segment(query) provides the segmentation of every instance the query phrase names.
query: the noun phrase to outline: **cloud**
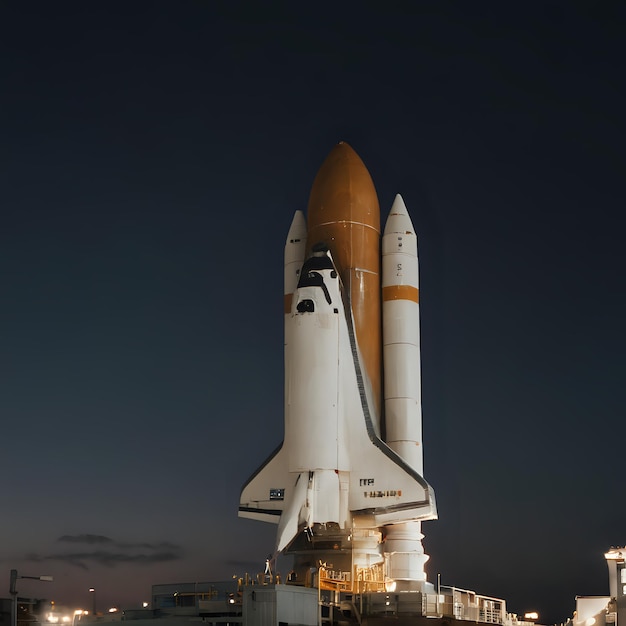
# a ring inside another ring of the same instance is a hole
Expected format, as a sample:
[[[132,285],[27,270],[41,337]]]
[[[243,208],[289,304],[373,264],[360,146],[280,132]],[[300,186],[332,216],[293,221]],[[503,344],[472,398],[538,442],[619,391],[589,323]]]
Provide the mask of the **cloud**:
[[[137,549],[160,550],[172,550],[174,551],[182,549],[178,545],[168,542],[161,542],[156,544],[146,543],[115,543],[116,546],[121,549]]]
[[[105,536],[100,535],[88,534],[83,534],[79,535],[64,535],[58,538],[57,541],[62,542],[94,544],[111,543],[114,541],[110,538]]]
[[[106,549],[66,551],[54,552],[47,554],[30,554],[26,556],[26,560],[38,562],[61,561],[82,569],[88,570],[90,564],[103,565],[109,567],[113,567],[120,564],[129,564],[148,565],[183,559],[184,553],[182,547],[171,542],[165,541],[156,543],[136,542],[117,542],[110,538],[100,535],[82,534],[80,535],[65,535],[57,539],[57,542],[93,545],[95,544],[106,545]]]
[[[165,541],[157,543],[150,543],[142,542],[138,543],[118,542],[108,537],[102,535],[86,534],[80,534],[78,535],[63,535],[56,540],[60,542],[92,544],[110,544],[120,549],[137,549],[160,550],[180,550],[179,546],[173,543]]]

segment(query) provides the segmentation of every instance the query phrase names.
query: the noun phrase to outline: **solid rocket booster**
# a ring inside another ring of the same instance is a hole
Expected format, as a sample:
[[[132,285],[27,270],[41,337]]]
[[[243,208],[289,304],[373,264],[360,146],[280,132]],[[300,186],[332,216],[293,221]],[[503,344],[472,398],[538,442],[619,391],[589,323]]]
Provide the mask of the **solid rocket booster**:
[[[382,260],[383,276],[382,283],[385,409],[386,441],[388,445],[409,462],[414,469],[423,475],[420,351],[419,328],[419,291],[417,239],[413,226],[402,198],[397,194],[385,226],[382,242]]]
[[[333,149],[319,171],[312,188],[308,212],[308,230],[300,210],[294,216],[285,247],[285,439],[243,487],[240,499],[239,516],[278,523],[276,550],[295,554],[295,569],[302,573],[328,559],[339,570],[385,564],[386,578],[408,583],[425,581],[420,520],[437,518],[434,494],[422,471],[417,245],[413,226],[401,198],[397,195],[383,235],[382,282],[381,290],[380,222],[378,202],[372,180],[362,161],[349,145],[341,142]],[[381,440],[381,420],[384,416],[387,441]]]
[[[417,237],[402,197],[398,194],[395,198],[385,225],[382,241],[382,270],[384,397],[386,436],[384,441],[406,461],[423,476],[420,345],[419,334],[419,279]],[[414,581],[426,581],[424,566],[429,558],[424,552],[422,542],[421,521],[407,521],[388,528],[384,546],[386,570],[388,577],[397,582],[396,589],[410,588]]]

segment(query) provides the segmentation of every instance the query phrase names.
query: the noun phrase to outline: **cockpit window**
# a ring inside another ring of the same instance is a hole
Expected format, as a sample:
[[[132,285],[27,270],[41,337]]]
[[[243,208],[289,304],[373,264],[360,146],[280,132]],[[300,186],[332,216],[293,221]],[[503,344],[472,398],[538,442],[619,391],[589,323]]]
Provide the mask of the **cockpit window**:
[[[320,287],[324,284],[323,276],[319,272],[313,271],[306,271],[306,269],[302,273],[299,281],[298,288],[303,287],[315,286]]]
[[[334,270],[334,268],[331,259],[326,255],[321,256],[315,256],[311,257],[304,262],[301,272],[300,280],[298,286],[298,287],[305,286],[318,286],[314,285],[302,284],[303,279],[305,279],[310,272],[316,273],[321,270]]]
[[[313,300],[309,299],[305,299],[297,303],[297,310],[299,313],[310,312],[314,312],[315,308]]]
[[[303,265],[298,283],[298,288],[305,287],[319,287],[323,290],[327,303],[331,304],[332,300],[328,290],[324,282],[324,278],[319,270],[332,270],[331,275],[335,279],[337,275],[329,255],[324,254],[319,256],[315,255],[306,260]]]
[[[324,282],[324,278],[319,272],[311,270],[307,270],[306,263],[298,284],[298,288],[305,287],[319,287],[323,290],[327,303],[331,305],[331,298],[328,290]]]

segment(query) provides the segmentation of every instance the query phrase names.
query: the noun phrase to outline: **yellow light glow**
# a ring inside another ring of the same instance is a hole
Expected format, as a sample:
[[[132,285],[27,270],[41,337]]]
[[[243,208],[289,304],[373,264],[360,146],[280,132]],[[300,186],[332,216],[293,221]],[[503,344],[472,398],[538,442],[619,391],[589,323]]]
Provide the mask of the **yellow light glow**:
[[[537,612],[533,611],[534,612],[528,612],[524,614],[524,619],[529,620],[536,620],[540,617],[539,616]]]

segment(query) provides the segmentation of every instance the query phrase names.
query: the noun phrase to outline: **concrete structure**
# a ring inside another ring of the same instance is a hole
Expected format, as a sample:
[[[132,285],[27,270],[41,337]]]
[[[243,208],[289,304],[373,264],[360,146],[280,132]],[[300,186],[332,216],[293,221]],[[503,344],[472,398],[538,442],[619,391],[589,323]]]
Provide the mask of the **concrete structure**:
[[[576,596],[576,610],[573,616],[568,622],[568,626],[615,626],[619,624],[626,625],[626,547],[611,547],[604,555],[608,566],[609,582],[609,595],[603,596]]]
[[[261,577],[262,582],[249,578],[219,583],[190,583],[154,585],[152,595],[156,608],[148,611],[124,611],[123,620],[132,621],[134,626],[192,626],[197,622],[214,626],[327,626],[380,626],[393,622],[393,626],[432,626],[434,619],[447,624],[462,623],[493,624],[503,626],[535,626],[518,619],[515,614],[508,613],[504,600],[453,587],[442,587],[438,593],[368,591],[354,593],[332,585],[328,573],[321,568],[310,581],[314,586],[278,583],[271,577]],[[110,621],[103,617],[97,622]]]

